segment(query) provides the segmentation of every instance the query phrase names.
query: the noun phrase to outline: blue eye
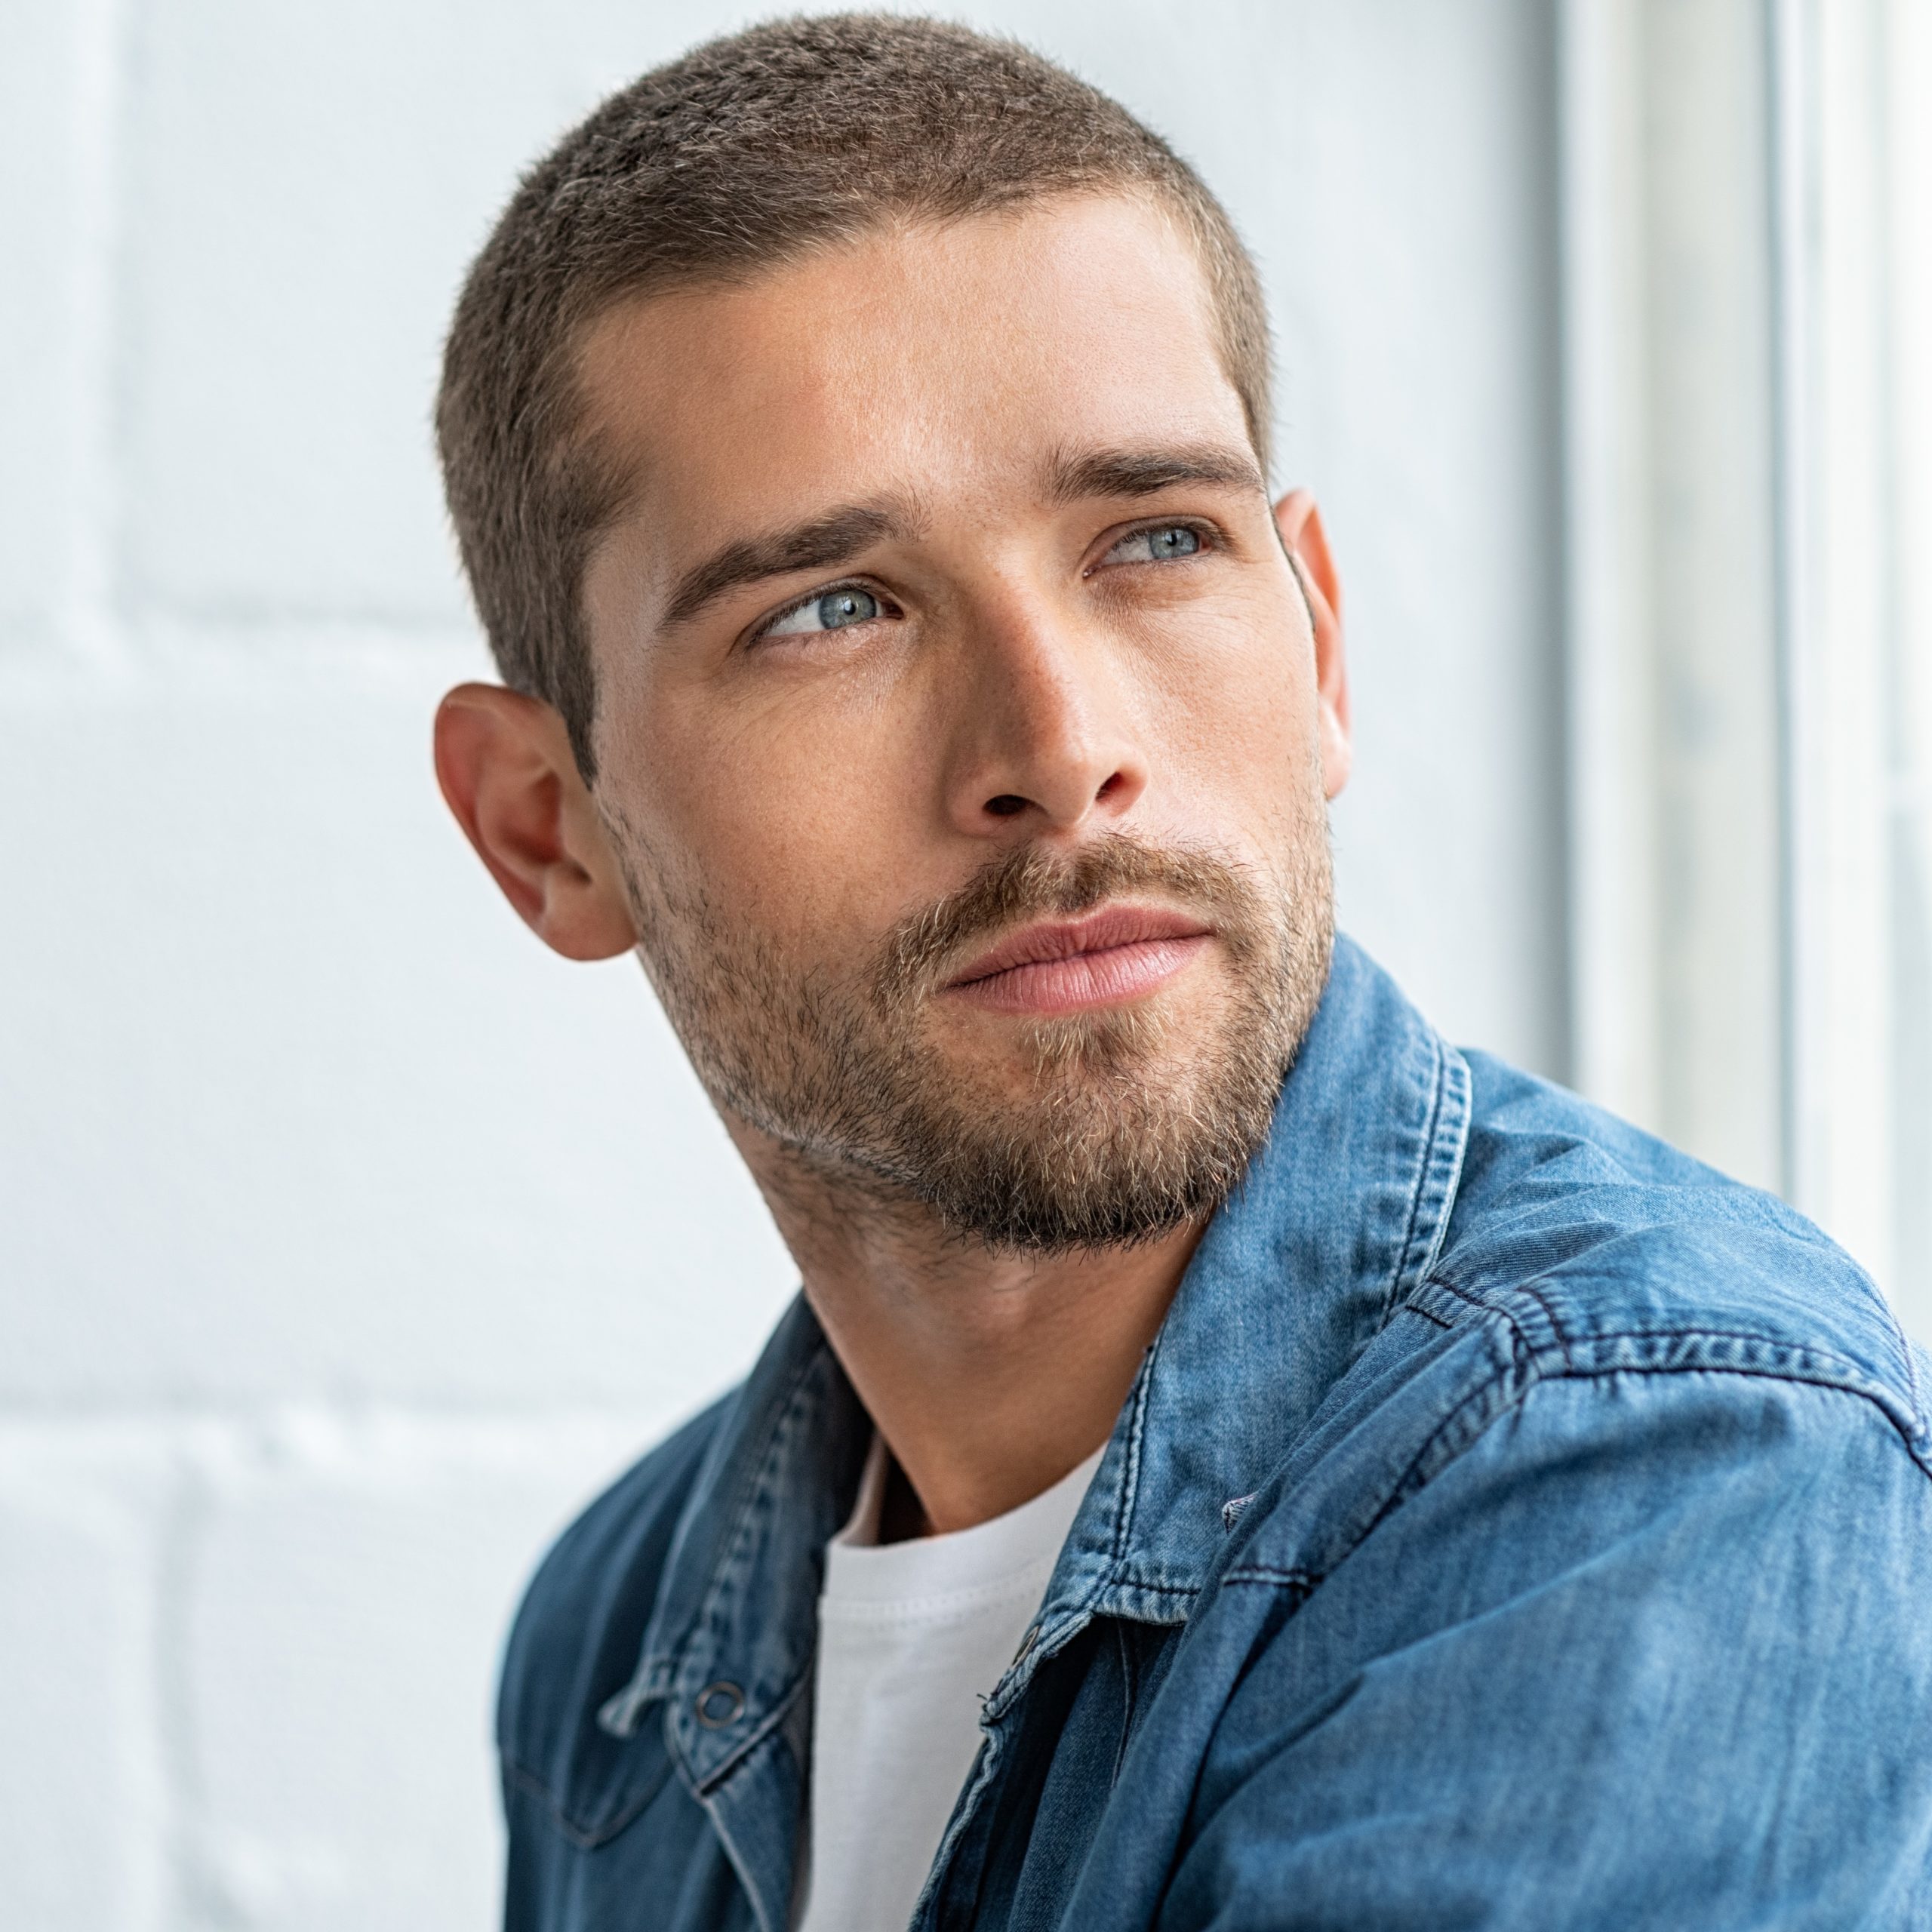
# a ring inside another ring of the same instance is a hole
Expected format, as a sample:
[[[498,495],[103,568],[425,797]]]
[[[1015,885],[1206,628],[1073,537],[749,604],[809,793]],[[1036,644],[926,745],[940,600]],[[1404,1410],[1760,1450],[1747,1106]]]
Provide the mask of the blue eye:
[[[817,601],[816,612],[820,627],[829,630],[877,617],[880,608],[878,600],[865,589],[849,588],[826,594]]]
[[[1208,547],[1201,532],[1191,525],[1176,525],[1137,530],[1117,541],[1103,561],[1109,565],[1133,564],[1181,558],[1199,554]]]
[[[867,622],[884,615],[882,600],[863,587],[847,585],[806,600],[779,615],[761,634],[764,636],[792,636],[829,632]]]

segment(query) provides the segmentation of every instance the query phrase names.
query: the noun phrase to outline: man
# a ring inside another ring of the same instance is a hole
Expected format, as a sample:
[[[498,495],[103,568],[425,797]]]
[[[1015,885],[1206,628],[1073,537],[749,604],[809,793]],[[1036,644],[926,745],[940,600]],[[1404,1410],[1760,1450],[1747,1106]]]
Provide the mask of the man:
[[[796,1259],[804,1288],[746,1383],[641,1463],[567,1532],[532,1585],[508,1651],[500,1714],[513,1927],[686,1928],[1888,1926],[1932,1924],[1930,1435],[1913,1358],[1869,1283],[1801,1219],[1538,1081],[1445,1045],[1332,924],[1324,807],[1348,775],[1349,715],[1336,570],[1306,495],[1267,503],[1267,336],[1254,272],[1219,207],[1187,168],[1113,103],[1017,48],[924,23],[849,17],[773,26],[701,49],[608,102],[525,180],[469,279],[451,336],[438,420],[451,509],[505,688],[463,685],[438,716],[438,770],[452,808],[516,911],[568,957],[637,952]]]

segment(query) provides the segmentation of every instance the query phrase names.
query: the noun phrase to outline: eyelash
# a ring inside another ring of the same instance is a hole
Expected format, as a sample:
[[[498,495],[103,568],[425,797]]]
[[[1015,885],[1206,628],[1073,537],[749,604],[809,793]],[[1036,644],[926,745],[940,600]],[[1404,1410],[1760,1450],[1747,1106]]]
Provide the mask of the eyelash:
[[[835,581],[815,588],[758,621],[749,634],[747,641],[754,644],[766,640],[777,626],[814,603],[846,590],[859,590],[875,598],[881,607],[881,617],[903,615],[893,599],[862,578],[854,578]]]
[[[1201,549],[1193,555],[1204,555],[1223,548],[1223,534],[1214,525],[1185,515],[1152,518],[1121,531],[1112,540],[1101,558],[1084,574],[1090,576],[1103,567],[1106,553],[1134,538],[1168,529],[1185,529],[1201,539]],[[1163,560],[1171,562],[1192,561],[1191,557]]]
[[[750,634],[749,641],[755,643],[766,640],[780,624],[815,601],[848,589],[859,589],[878,598],[882,606],[895,616],[900,614],[890,598],[875,590],[861,578],[838,580],[814,589],[762,620]],[[1203,555],[1221,547],[1221,532],[1214,525],[1189,517],[1154,518],[1119,533],[1107,546],[1109,552],[1135,537],[1168,528],[1187,529],[1201,540]],[[1090,577],[1103,567],[1106,552],[1100,560],[1083,574]]]

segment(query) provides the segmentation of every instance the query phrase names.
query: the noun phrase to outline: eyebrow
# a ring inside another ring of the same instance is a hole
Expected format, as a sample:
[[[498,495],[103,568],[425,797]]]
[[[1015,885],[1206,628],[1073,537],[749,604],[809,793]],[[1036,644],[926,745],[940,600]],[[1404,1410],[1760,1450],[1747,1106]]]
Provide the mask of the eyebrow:
[[[732,540],[691,568],[680,578],[666,605],[663,623],[666,629],[688,622],[707,605],[729,591],[775,576],[838,566],[878,542],[906,534],[911,520],[901,506],[876,503],[844,506],[787,530]]]
[[[1057,455],[1048,466],[1048,492],[1050,500],[1063,504],[1100,497],[1131,497],[1154,494],[1180,484],[1199,483],[1263,491],[1266,485],[1256,460],[1246,451],[1214,444],[1168,448],[1102,449]]]
[[[885,502],[844,506],[786,530],[734,540],[681,575],[666,604],[663,623],[667,629],[688,623],[711,603],[732,590],[774,577],[837,567],[878,542],[906,536],[914,521],[903,503]],[[1047,466],[1048,500],[1064,504],[1100,497],[1143,497],[1188,481],[1260,491],[1266,486],[1253,456],[1238,448],[1208,444],[1153,449],[1106,448],[1057,455]]]

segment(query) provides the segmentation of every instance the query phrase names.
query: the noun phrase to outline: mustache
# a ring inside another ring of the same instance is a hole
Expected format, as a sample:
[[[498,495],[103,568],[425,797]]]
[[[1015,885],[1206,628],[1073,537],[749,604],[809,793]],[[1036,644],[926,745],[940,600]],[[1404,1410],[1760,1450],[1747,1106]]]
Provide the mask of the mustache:
[[[1140,894],[1177,901],[1201,914],[1237,958],[1254,951],[1261,927],[1256,885],[1247,867],[1204,848],[1153,845],[1124,833],[1110,832],[1068,856],[1034,846],[1019,848],[989,863],[961,887],[891,930],[883,947],[875,977],[874,993],[881,1006],[893,1008],[931,988],[968,948],[977,948],[1013,926],[1041,918],[1078,917],[1113,898]]]

